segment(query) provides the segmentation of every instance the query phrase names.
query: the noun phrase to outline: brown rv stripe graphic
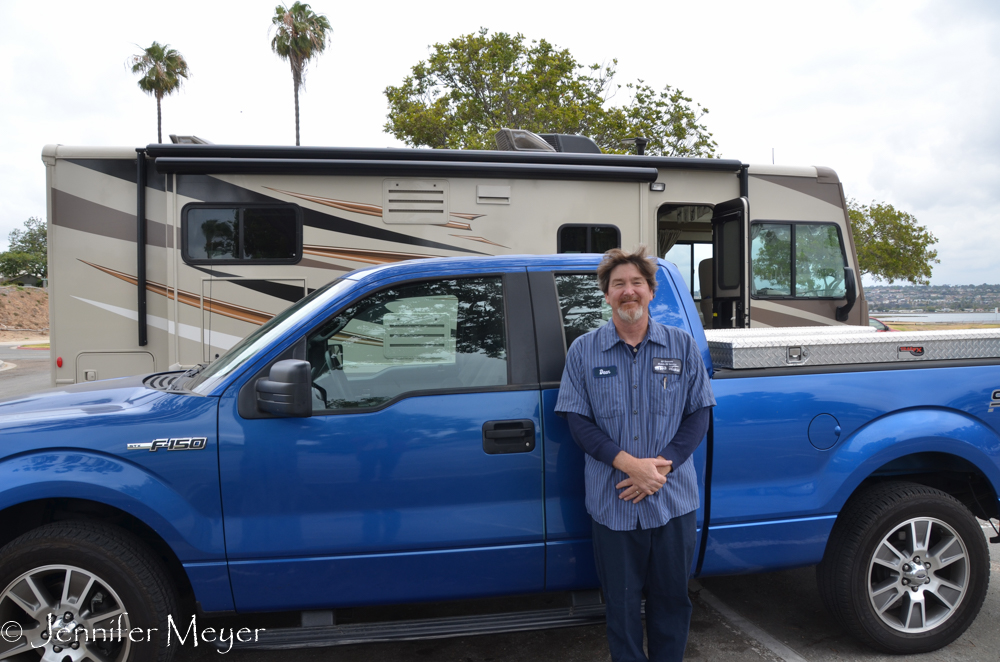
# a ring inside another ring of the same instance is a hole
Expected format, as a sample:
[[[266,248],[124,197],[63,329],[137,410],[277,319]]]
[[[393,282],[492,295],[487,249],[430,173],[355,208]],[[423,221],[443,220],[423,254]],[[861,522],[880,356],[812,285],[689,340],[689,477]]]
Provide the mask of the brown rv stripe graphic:
[[[382,216],[382,207],[377,205],[365,203],[360,203],[327,198],[306,194],[302,194],[280,189],[265,186],[266,189],[301,199],[308,200],[313,202],[345,211],[380,217]]]
[[[341,210],[373,216],[382,217],[384,209],[380,206],[368,203],[362,203],[326,198],[313,195],[297,193],[285,190],[265,186],[266,189],[294,197],[314,202]],[[453,212],[449,215],[471,221],[486,215]],[[471,224],[450,221],[443,226],[458,229],[471,230]]]
[[[260,325],[270,320],[274,316],[265,312],[237,305],[206,298],[204,302],[204,310],[238,320]],[[184,291],[179,291],[159,283],[147,281],[146,290],[173,299],[190,306],[201,309],[202,305],[201,297],[196,294]],[[92,263],[81,259],[80,261],[101,271],[133,285],[138,285],[137,278],[128,274]]]
[[[423,259],[439,256],[386,251],[342,248],[318,245],[303,245],[303,253],[332,258],[337,258],[371,264],[384,264],[413,259]]]
[[[449,236],[453,236],[470,240],[484,243],[496,246],[509,249],[509,247],[505,246],[482,237],[474,237],[458,235],[453,234]]]

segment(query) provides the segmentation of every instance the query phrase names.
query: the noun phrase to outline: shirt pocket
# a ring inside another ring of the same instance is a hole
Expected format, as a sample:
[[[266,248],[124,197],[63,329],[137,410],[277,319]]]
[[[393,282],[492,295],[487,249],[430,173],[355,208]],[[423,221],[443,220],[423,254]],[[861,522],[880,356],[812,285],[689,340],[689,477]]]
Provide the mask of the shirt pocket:
[[[683,417],[686,403],[685,390],[681,385],[681,375],[667,375],[667,388],[664,388],[664,375],[658,375],[650,398],[652,411],[651,410],[650,424],[655,428],[649,431],[650,438],[659,439],[670,439],[676,431],[676,427]]]
[[[682,383],[683,379],[683,374],[658,374],[654,373],[653,378],[653,385],[652,390],[657,394],[661,395],[668,393],[676,392]]]
[[[602,418],[619,417],[625,409],[624,395],[621,388],[623,381],[621,376],[617,375],[613,377],[597,378],[593,380],[592,393],[592,406],[595,417]]]

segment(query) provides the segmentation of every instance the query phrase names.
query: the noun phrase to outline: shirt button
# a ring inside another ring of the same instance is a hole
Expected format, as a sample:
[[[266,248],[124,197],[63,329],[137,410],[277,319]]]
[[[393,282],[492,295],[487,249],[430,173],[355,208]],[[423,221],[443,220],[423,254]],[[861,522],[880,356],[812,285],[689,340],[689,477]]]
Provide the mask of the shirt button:
[[[633,365],[636,365],[637,362],[635,361],[633,361]]]
[[[634,436],[634,440],[638,440],[638,436]]]
[[[638,413],[636,409],[635,411],[634,409],[633,414],[637,414]]]
[[[634,385],[633,388],[636,389],[637,389],[637,385]]]

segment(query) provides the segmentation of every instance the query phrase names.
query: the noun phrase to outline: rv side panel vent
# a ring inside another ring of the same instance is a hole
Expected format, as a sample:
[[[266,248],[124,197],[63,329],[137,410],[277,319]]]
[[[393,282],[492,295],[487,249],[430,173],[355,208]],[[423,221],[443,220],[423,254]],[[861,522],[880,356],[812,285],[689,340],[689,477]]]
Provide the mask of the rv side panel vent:
[[[506,205],[510,205],[511,190],[511,186],[477,185],[477,203],[480,204]]]
[[[386,179],[383,184],[383,221],[388,224],[446,224],[449,220],[449,180]]]

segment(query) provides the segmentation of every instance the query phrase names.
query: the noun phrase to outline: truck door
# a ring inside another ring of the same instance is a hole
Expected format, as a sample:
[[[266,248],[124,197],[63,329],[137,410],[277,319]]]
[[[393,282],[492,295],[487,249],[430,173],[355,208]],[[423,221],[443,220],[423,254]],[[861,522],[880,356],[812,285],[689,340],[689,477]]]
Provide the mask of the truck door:
[[[459,598],[542,590],[544,582],[541,427],[536,357],[526,274],[510,268],[507,273],[418,279],[373,288],[296,339],[288,351],[310,363],[313,386],[313,414],[306,418],[270,418],[256,412],[253,388],[258,377],[266,376],[269,365],[233,385],[220,402],[220,456],[226,542],[234,598],[238,610],[285,610]]]
[[[546,531],[546,591],[589,589],[598,585],[591,537],[592,521],[585,508],[584,469],[584,453],[573,440],[565,419],[554,412],[568,345],[578,337],[610,321],[611,309],[605,302],[594,271],[553,272],[551,267],[528,271],[538,348],[544,442],[545,521]],[[689,317],[699,320],[693,308],[686,314],[674,287],[684,288],[684,283],[675,269],[676,280],[672,279],[667,269],[661,266],[657,273],[658,288],[650,307],[651,314],[658,322],[689,330]],[[688,460],[695,463],[701,503],[696,515],[699,538],[704,519],[704,483],[707,452],[704,442]]]
[[[747,198],[742,197],[716,205],[712,219],[714,253],[713,278],[713,322],[707,328],[739,328],[749,326],[750,306],[747,287],[748,275],[747,245],[749,212]]]

